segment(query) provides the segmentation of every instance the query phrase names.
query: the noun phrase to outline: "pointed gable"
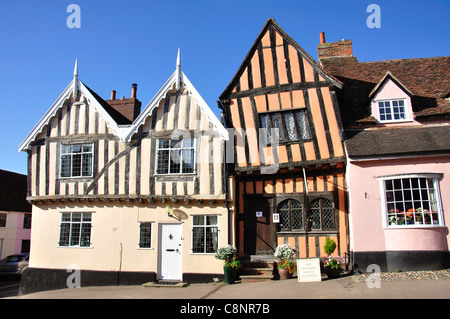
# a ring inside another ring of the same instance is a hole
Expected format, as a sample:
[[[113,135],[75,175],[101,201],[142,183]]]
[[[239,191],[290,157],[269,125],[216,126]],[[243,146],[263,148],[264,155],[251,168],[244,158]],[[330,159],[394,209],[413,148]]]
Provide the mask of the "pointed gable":
[[[278,161],[281,166],[292,168],[306,162],[323,163],[342,160],[344,154],[340,137],[341,127],[336,100],[332,88],[341,88],[342,83],[324,71],[314,59],[308,54],[270,18],[264,26],[235,75],[219,98],[225,113],[227,125],[234,127],[236,131],[237,168],[243,170],[257,170],[261,167]],[[280,128],[280,145],[276,147],[259,145],[262,139],[259,132],[260,128],[273,129]]]
[[[324,71],[309,54],[305,51],[290,37],[277,24],[274,19],[269,18],[232,80],[220,97],[221,99],[233,93],[242,92],[252,89],[263,88],[293,84],[305,84],[308,82],[323,81],[341,88],[342,83],[338,80]]]
[[[19,146],[19,152],[28,150],[31,144],[37,140],[43,134],[50,136],[59,136],[85,134],[96,134],[112,130],[108,133],[114,134],[124,141],[128,129],[122,125],[132,123],[112,107],[97,94],[78,79],[77,61],[76,63],[73,79],[43,116],[24,140]]]

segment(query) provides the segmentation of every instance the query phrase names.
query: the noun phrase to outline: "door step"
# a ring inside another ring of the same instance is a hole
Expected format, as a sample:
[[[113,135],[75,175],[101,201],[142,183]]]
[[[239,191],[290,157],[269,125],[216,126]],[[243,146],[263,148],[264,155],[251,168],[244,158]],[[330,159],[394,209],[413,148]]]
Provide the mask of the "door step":
[[[156,282],[150,282],[142,284],[143,287],[155,287],[174,288],[179,288],[186,287],[190,284],[186,283],[177,281],[178,282],[168,281],[158,281]]]
[[[253,261],[245,261],[241,264],[244,266],[240,270],[240,277],[241,283],[250,282],[269,281],[277,278],[278,274],[277,269],[274,269],[274,261],[266,261],[258,259]]]

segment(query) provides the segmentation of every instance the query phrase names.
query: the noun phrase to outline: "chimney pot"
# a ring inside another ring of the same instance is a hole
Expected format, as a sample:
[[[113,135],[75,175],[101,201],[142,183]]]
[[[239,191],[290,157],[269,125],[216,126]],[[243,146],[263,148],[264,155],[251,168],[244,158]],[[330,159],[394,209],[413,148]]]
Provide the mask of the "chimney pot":
[[[326,43],[325,40],[325,34],[326,33],[322,32],[320,34],[320,43]]]
[[[111,100],[115,100],[116,98],[116,92],[117,91],[113,90],[111,92]]]
[[[136,98],[137,89],[137,85],[138,84],[134,83],[132,85],[132,92],[131,96],[132,98]]]

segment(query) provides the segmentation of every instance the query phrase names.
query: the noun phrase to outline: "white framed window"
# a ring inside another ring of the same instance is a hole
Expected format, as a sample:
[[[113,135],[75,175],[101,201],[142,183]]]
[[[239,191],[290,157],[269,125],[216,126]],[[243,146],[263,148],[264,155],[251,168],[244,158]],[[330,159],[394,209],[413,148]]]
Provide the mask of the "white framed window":
[[[157,141],[157,150],[156,157],[157,161],[156,170],[156,174],[190,174],[195,173],[195,139],[169,140],[171,139],[161,139]]]
[[[386,227],[390,228],[401,227],[418,227],[443,226],[442,209],[440,203],[439,178],[439,174],[420,174],[416,175],[409,175],[386,177],[379,177],[384,217]]]
[[[197,216],[193,216],[192,243],[192,253],[198,253],[209,254],[215,253],[218,247],[218,215],[199,215]]]
[[[60,228],[59,247],[90,247],[91,245],[92,212],[75,212],[69,213],[65,212],[61,214],[61,221]]]
[[[88,144],[73,144],[61,145],[60,172],[60,177],[64,178],[77,177],[92,177],[93,173],[93,144],[92,143]]]
[[[380,122],[402,121],[407,120],[406,99],[394,99],[393,100],[389,100],[377,101],[379,117]]]
[[[152,242],[151,238],[152,234],[152,222],[142,222],[140,223],[139,242],[139,248],[152,248]]]

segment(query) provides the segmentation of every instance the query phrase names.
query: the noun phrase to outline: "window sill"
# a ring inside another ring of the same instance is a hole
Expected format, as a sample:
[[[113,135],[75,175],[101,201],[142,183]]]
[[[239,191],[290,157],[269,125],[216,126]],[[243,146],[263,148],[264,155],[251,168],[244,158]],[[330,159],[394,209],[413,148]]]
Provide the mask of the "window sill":
[[[416,224],[412,225],[404,225],[386,226],[385,225],[384,230],[397,230],[402,229],[400,230],[409,229],[432,229],[443,228],[447,228],[446,226],[442,225],[429,225],[419,224]]]

